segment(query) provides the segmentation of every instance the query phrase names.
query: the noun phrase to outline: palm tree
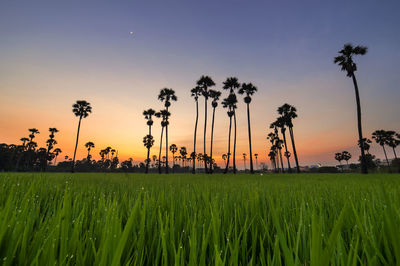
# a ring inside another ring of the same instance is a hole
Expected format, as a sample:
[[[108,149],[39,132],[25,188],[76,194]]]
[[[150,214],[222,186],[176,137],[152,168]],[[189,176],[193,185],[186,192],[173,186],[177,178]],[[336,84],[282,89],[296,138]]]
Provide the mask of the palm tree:
[[[222,158],[224,161],[225,166],[226,164],[227,154],[222,154]]]
[[[357,66],[353,60],[353,56],[358,55],[365,55],[367,52],[367,47],[361,46],[357,46],[355,47],[351,44],[345,44],[342,50],[338,51],[339,55],[334,58],[334,63],[339,65],[342,71],[346,71],[348,77],[352,78],[355,90],[357,110],[358,130],[359,142],[362,143],[363,136],[362,133],[361,105],[360,102],[359,91],[357,81],[355,75],[355,71],[357,71]],[[364,175],[368,173],[365,156],[364,147],[365,146],[361,145],[361,171]]]
[[[23,149],[25,149],[26,145],[26,141],[27,142],[30,140],[28,138],[24,137],[19,140],[23,142],[22,145]]]
[[[166,109],[165,110],[161,110],[160,112],[155,113],[155,116],[159,118],[161,118],[161,128],[162,126],[160,141],[160,145],[159,154],[158,159],[159,157],[158,164],[159,174],[161,174],[161,161],[162,145],[163,135],[164,129],[169,122],[168,122],[167,118],[170,114]]]
[[[339,161],[340,165],[340,168],[343,170],[341,162],[343,159],[343,154],[341,153],[335,153],[335,160]]]
[[[56,165],[58,155],[63,152],[62,151],[60,148],[56,148],[54,151],[55,157],[54,165]]]
[[[393,151],[395,159],[397,159],[397,155],[395,150],[398,145],[400,145],[400,139],[397,139],[396,137],[398,134],[397,135],[395,131],[386,131],[387,135],[387,142],[386,140],[387,145],[393,149]]]
[[[251,102],[252,98],[251,97],[257,90],[257,88],[251,83],[243,83],[241,87],[238,92],[240,93],[238,94],[246,94],[244,101],[246,103],[247,107],[247,111],[248,129],[249,146],[250,154],[250,173],[254,173],[253,164],[252,154],[251,135],[250,116],[250,111],[249,106]]]
[[[29,136],[28,149],[31,150],[35,148],[36,147],[36,143],[32,140],[35,138],[35,134],[40,134],[39,130],[35,128],[30,128],[32,129],[27,129],[32,133]]]
[[[279,138],[278,129],[278,125],[279,127],[278,121],[274,121],[276,122],[271,123],[270,128],[272,128],[274,129],[274,133],[275,141],[274,143],[276,147],[278,152],[281,165],[282,172],[284,173],[283,159],[282,154],[282,145],[284,144],[282,140]]]
[[[352,156],[348,151],[344,151],[343,150],[342,155],[343,160],[345,160],[347,165],[348,165],[348,161],[352,158]]]
[[[245,173],[247,169],[246,168],[246,155],[247,157],[246,153],[241,154],[243,155],[244,167],[244,168]]]
[[[376,142],[378,144],[382,146],[384,153],[387,164],[389,168],[389,171],[391,171],[389,162],[387,156],[387,154],[385,148],[385,144],[387,144],[387,137],[388,135],[386,131],[384,130],[377,130],[372,133],[372,137]]]
[[[177,144],[172,144],[171,146],[170,144],[169,150],[172,152],[173,156],[173,161],[172,168],[174,174],[175,157],[175,155],[174,155],[177,151],[178,149],[176,145]]]
[[[233,114],[234,122],[234,134],[233,153],[233,170],[235,174],[236,172],[236,134],[237,130],[236,119],[236,114],[235,109],[237,108],[236,105],[237,101],[235,91],[237,89],[241,86],[240,85],[237,78],[235,77],[230,77],[224,82],[223,83],[223,89],[228,90],[230,94],[227,98],[232,97],[232,100],[235,100],[235,104],[231,106],[231,110]],[[228,157],[228,163],[229,161],[229,155]]]
[[[276,141],[280,139],[279,138],[274,132],[271,132],[267,135],[267,139],[269,139],[271,143],[271,152],[273,152],[274,153],[273,160],[275,171],[279,173],[280,172],[279,163],[279,157],[277,157],[278,151],[278,147]],[[269,153],[269,157],[271,158],[271,156]]]
[[[291,169],[289,157],[290,157],[290,151],[289,153],[287,148],[286,135],[285,120],[281,115],[280,118],[279,116],[275,122],[276,126],[280,128],[281,129],[281,133],[283,137],[283,142],[285,149],[285,153],[284,153],[287,160],[289,174],[290,173],[292,172]]]
[[[151,132],[151,128],[153,124],[153,119],[151,118],[155,115],[156,111],[150,108],[150,109],[145,110],[143,113],[144,116],[147,121],[147,125],[149,126],[149,131],[148,135],[152,136]],[[150,160],[150,150],[152,146],[152,145],[150,146],[145,146],[149,148],[147,148],[147,153],[146,168],[145,172],[147,175],[149,166]],[[154,143],[154,140],[153,141]]]
[[[256,170],[258,170],[258,159],[257,161],[258,157],[258,154],[256,154],[258,153],[254,154],[256,162]]]
[[[200,87],[197,86],[191,90],[191,96],[194,97],[196,105],[196,117],[195,122],[194,139],[194,149],[193,153],[196,154],[196,140],[197,134],[198,116],[198,98],[201,94],[201,90]],[[192,173],[195,174],[195,160],[193,160],[193,162]]]
[[[274,169],[275,172],[279,171],[277,169],[277,165],[275,160],[276,154],[274,150],[274,146],[272,146],[270,152],[268,154],[269,157],[272,165]]]
[[[147,134],[143,139],[143,143],[146,148],[148,149],[146,150],[150,150],[150,149],[154,144],[154,140],[152,135]],[[146,173],[148,173],[148,166],[150,162],[150,160],[149,156],[147,156],[146,161]]]
[[[181,147],[179,151],[181,155],[182,160],[182,164],[184,168],[185,167],[185,163],[187,152],[187,151],[186,147],[182,146],[184,147]]]
[[[213,146],[213,138],[214,128],[215,114],[215,110],[218,105],[218,101],[220,96],[221,96],[221,92],[214,90],[210,90],[209,93],[209,95],[212,100],[213,113],[212,118],[211,138],[210,151],[210,159],[212,162]],[[213,171],[213,164],[210,164],[210,173],[214,172]]]
[[[80,127],[82,118],[86,118],[92,111],[92,107],[91,107],[90,103],[87,102],[83,100],[79,100],[74,104],[73,105],[73,110],[72,110],[75,115],[75,116],[79,117],[79,120],[77,132],[76,142],[73,159],[71,169],[72,174],[74,171],[75,160],[79,137]]]
[[[358,145],[361,149],[361,144],[362,146],[363,144],[364,150],[368,153],[366,154],[371,154],[369,153],[370,145],[372,142],[371,140],[367,138],[363,138],[360,143],[360,140],[358,140]],[[361,143],[362,141],[362,144]]]
[[[165,130],[166,146],[166,159],[165,163],[166,167],[166,173],[167,175],[169,171],[168,166],[168,124],[169,126],[168,118],[170,115],[169,111],[168,113],[168,108],[170,107],[171,103],[171,101],[177,101],[177,98],[173,89],[167,88],[163,88],[162,90],[161,88],[159,95],[158,94],[158,99],[162,102],[164,102],[164,105],[168,114],[165,118],[166,118]]]
[[[49,132],[50,132],[49,138],[46,142],[47,147],[44,163],[42,170],[46,171],[47,165],[47,161],[51,161],[53,159],[53,155],[51,152],[51,151],[53,148],[57,143],[57,142],[54,138],[56,133],[60,131],[56,128],[49,128]]]
[[[87,160],[90,161],[91,157],[90,153],[91,149],[95,147],[95,144],[92,142],[90,141],[86,143],[85,146],[87,148],[88,152],[87,156]]]
[[[287,127],[289,128],[289,132],[292,144],[293,153],[295,158],[296,168],[297,173],[300,173],[300,169],[298,159],[297,153],[295,145],[293,129],[293,121],[297,116],[297,110],[295,107],[285,103],[285,104],[278,108],[278,112],[283,118]]]
[[[234,115],[234,110],[238,107],[236,106],[237,100],[236,95],[234,94],[229,94],[229,96],[222,101],[222,104],[223,108],[228,108],[228,112],[227,113],[230,120],[229,126],[228,143],[228,150],[227,154],[228,154],[226,167],[224,173],[227,173],[229,168],[230,155],[231,155],[230,151],[231,135],[232,122],[232,118]],[[235,159],[236,158],[233,158],[233,161],[234,173],[236,173],[235,166],[236,168]],[[234,147],[235,149],[235,145],[234,143]]]
[[[209,76],[205,76],[203,75],[197,82],[197,87],[199,87],[203,96],[205,100],[205,107],[204,112],[205,110],[204,129],[203,139],[204,145],[204,154],[208,154],[206,152],[206,138],[207,118],[207,101],[210,95],[209,94],[209,88],[216,85],[215,84],[214,82]],[[207,167],[207,163],[205,163],[205,170],[206,174],[208,172]]]

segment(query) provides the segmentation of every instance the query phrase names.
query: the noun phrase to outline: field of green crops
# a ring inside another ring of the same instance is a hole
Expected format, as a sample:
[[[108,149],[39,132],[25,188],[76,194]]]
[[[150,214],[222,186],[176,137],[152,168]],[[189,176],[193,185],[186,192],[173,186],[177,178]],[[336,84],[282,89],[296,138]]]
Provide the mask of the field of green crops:
[[[62,265],[66,264],[85,265],[255,265],[400,265],[400,175],[390,175],[380,174],[364,176],[355,174],[247,175],[190,175],[186,174],[168,175],[114,174],[80,174],[0,173],[0,265]]]

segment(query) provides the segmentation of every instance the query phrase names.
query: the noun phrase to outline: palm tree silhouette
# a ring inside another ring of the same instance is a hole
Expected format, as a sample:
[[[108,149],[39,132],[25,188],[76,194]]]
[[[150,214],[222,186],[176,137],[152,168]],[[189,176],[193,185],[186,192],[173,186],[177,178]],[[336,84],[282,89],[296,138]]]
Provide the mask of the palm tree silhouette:
[[[150,108],[150,109],[145,110],[143,113],[144,116],[147,121],[147,125],[149,126],[149,131],[148,135],[152,136],[151,132],[151,128],[153,124],[153,120],[152,118],[155,114],[156,113],[155,110],[154,110]],[[145,146],[148,147],[147,150],[146,168],[145,172],[147,175],[150,161],[150,150],[152,146],[153,145],[149,146],[151,147]],[[154,139],[153,142],[154,144]]]
[[[298,158],[295,145],[293,129],[293,121],[297,116],[297,110],[295,107],[285,103],[285,104],[278,108],[278,112],[283,118],[287,127],[289,128],[289,132],[292,144],[292,148],[295,159],[297,173],[300,173],[300,169],[298,161]]]
[[[359,141],[361,144],[361,171],[364,175],[368,173],[365,156],[364,148],[362,140],[363,139],[362,130],[361,107],[360,101],[359,92],[357,81],[355,75],[355,71],[357,71],[357,66],[353,60],[353,56],[358,55],[365,55],[367,52],[367,47],[363,46],[357,46],[355,47],[351,44],[345,44],[342,50],[338,51],[339,55],[334,58],[334,63],[339,65],[342,71],[346,71],[348,77],[352,78],[355,90],[356,102],[357,107],[357,111],[358,129]]]
[[[247,169],[246,168],[246,153],[241,154],[243,155],[244,167],[244,168],[245,173]]]
[[[26,143],[30,140],[28,138],[24,137],[19,140],[23,142],[22,145],[23,149],[25,149],[26,145]]]
[[[371,154],[369,153],[370,145],[372,142],[371,140],[367,138],[363,138],[360,143],[360,140],[358,140],[358,145],[361,149],[361,144],[362,146],[363,144],[364,150],[368,153],[366,154]],[[362,144],[361,143],[362,141]]]
[[[345,160],[347,165],[348,165],[348,161],[352,158],[352,156],[348,151],[344,151],[343,150],[342,155],[343,160]]]
[[[275,172],[278,172],[277,168],[276,159],[275,161],[276,156],[275,149],[274,151],[274,146],[271,146],[271,149],[269,153],[268,154],[268,155],[273,166]]]
[[[29,135],[29,139],[28,148],[30,150],[34,149],[37,145],[36,144],[33,140],[35,138],[35,134],[40,134],[39,130],[35,128],[30,128],[32,129],[27,129],[32,133]]]
[[[222,101],[222,104],[223,108],[228,108],[228,109],[227,113],[230,120],[229,125],[228,144],[228,149],[227,156],[228,154],[226,166],[224,173],[227,173],[229,168],[230,156],[231,155],[230,148],[231,138],[232,118],[234,115],[234,111],[236,108],[237,99],[235,94],[229,94],[229,96]],[[234,165],[234,173],[236,173],[235,168],[236,167],[235,162],[235,158],[233,159]]]
[[[90,141],[86,143],[85,146],[87,148],[88,152],[87,156],[87,160],[90,161],[91,157],[90,153],[91,149],[95,147],[95,144],[92,142]]]
[[[147,134],[143,139],[143,143],[144,145],[147,149],[148,151],[154,144],[154,140],[152,135]],[[150,160],[149,156],[147,156],[146,161],[146,173],[148,173],[148,166],[150,162]]]
[[[169,111],[168,113],[168,108],[170,107],[171,103],[171,101],[177,101],[177,98],[173,89],[165,88],[164,88],[160,90],[158,97],[158,99],[162,102],[164,102],[164,105],[168,114],[165,117],[165,122],[166,120],[165,127],[166,149],[166,158],[165,163],[166,169],[166,173],[167,175],[169,171],[168,166],[168,126],[169,124],[168,119],[170,115]]]
[[[391,170],[387,155],[385,148],[386,143],[387,145],[388,136],[387,132],[384,130],[377,130],[372,133],[372,137],[376,142],[378,144],[381,146],[382,146],[387,164],[390,172],[391,172]]]
[[[227,154],[222,154],[222,158],[224,161],[225,166],[226,164]]]
[[[173,155],[172,170],[174,174],[175,157],[175,155],[174,155],[177,151],[178,149],[176,145],[177,144],[171,144],[169,148],[170,152],[171,151]]]
[[[180,152],[182,160],[182,164],[184,168],[185,167],[185,163],[187,152],[187,151],[186,147],[182,146],[184,147],[181,147],[179,152]]]
[[[75,116],[79,117],[79,120],[77,132],[76,142],[73,159],[72,162],[71,171],[73,174],[74,170],[75,162],[76,152],[78,144],[80,128],[82,118],[86,118],[92,111],[92,107],[91,107],[90,103],[87,102],[83,100],[79,100],[74,104],[73,105],[73,110],[72,110],[75,115]]]
[[[343,159],[343,154],[341,153],[335,153],[335,160],[339,161],[340,165],[340,168],[343,170],[341,162]]]
[[[281,129],[281,133],[283,137],[283,144],[285,148],[285,152],[284,154],[287,160],[288,168],[288,172],[290,173],[292,172],[291,169],[289,157],[290,157],[290,151],[289,153],[287,148],[286,135],[285,120],[281,115],[280,118],[279,116],[275,122],[276,126]]]
[[[195,122],[194,139],[194,144],[193,153],[196,154],[196,140],[197,134],[198,116],[198,99],[201,94],[201,90],[200,87],[196,86],[195,88],[191,89],[191,96],[194,97],[196,105],[196,117]],[[193,160],[193,162],[192,173],[195,174],[195,160]]]
[[[273,157],[272,154],[267,155],[270,157],[271,161],[273,160],[275,171],[278,172],[280,171],[279,164],[279,157],[277,157],[278,151],[277,151],[278,149],[276,143],[276,142],[279,138],[277,136],[274,132],[270,132],[267,136],[267,139],[269,139],[271,143],[271,152],[275,153],[273,155]]]
[[[54,165],[56,165],[58,155],[63,152],[62,151],[60,148],[55,148],[57,149],[54,149],[55,158]]]
[[[209,88],[216,85],[215,84],[214,82],[209,76],[205,76],[203,75],[197,82],[197,87],[199,87],[203,96],[205,100],[205,107],[204,112],[205,110],[204,129],[203,139],[204,143],[204,154],[208,154],[206,152],[206,138],[207,118],[207,101],[210,95],[209,94]],[[206,174],[208,172],[207,167],[207,163],[205,163],[205,170]]]
[[[235,91],[237,89],[241,86],[240,85],[237,78],[235,77],[230,77],[224,82],[223,83],[223,89],[228,90],[229,90],[230,95],[227,97],[229,98],[231,94],[232,96],[232,100],[234,99],[235,100],[235,104],[233,104],[231,108],[233,113],[234,123],[234,135],[233,154],[233,170],[235,174],[236,172],[236,133],[237,129],[236,120],[236,114],[235,109],[237,108],[236,105],[237,101]],[[229,161],[229,155],[228,157],[228,163]]]
[[[220,96],[221,96],[221,92],[214,90],[209,90],[209,95],[212,100],[213,113],[212,118],[211,138],[210,149],[210,159],[212,162],[213,146],[213,138],[214,128],[215,114],[215,110],[218,105],[218,101]],[[213,171],[213,165],[211,162],[210,167],[210,173],[214,172]]]
[[[251,135],[250,116],[250,111],[249,106],[251,102],[252,98],[251,97],[257,90],[257,88],[251,83],[243,83],[241,87],[238,92],[240,93],[238,94],[245,94],[244,102],[245,102],[247,106],[247,110],[248,130],[249,145],[250,155],[250,173],[254,173],[253,164],[252,154]]]
[[[283,159],[282,154],[282,149],[283,141],[279,138],[278,129],[277,129],[279,125],[277,121],[276,121],[272,123],[271,122],[270,128],[272,128],[274,129],[274,133],[275,141],[274,143],[277,149],[279,156],[279,158],[281,165],[282,172],[284,173]]]
[[[256,162],[256,170],[258,170],[258,159],[257,161],[258,157],[258,154],[256,154],[258,153],[254,154]]]
[[[397,155],[395,150],[398,145],[400,145],[400,139],[398,139],[396,138],[398,134],[397,135],[395,131],[389,130],[391,131],[386,131],[387,136],[386,137],[386,144],[393,149],[393,151],[395,159],[397,159]]]

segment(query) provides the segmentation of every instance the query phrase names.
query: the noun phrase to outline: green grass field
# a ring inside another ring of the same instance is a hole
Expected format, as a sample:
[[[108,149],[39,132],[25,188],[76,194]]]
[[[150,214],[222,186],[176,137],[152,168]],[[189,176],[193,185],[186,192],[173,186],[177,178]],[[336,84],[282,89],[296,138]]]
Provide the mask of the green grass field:
[[[400,175],[315,174],[287,175],[189,175],[95,174],[80,174],[0,173],[0,265],[52,265],[56,264],[99,265],[249,265],[400,265]]]

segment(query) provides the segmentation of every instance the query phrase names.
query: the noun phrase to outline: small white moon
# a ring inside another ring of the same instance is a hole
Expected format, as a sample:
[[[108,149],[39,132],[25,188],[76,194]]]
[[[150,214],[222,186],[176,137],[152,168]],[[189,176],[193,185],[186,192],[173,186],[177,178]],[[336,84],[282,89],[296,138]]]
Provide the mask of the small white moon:
[[[130,34],[131,35],[133,35],[135,33],[131,31]]]

